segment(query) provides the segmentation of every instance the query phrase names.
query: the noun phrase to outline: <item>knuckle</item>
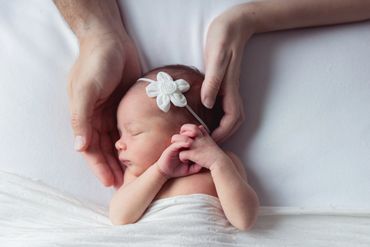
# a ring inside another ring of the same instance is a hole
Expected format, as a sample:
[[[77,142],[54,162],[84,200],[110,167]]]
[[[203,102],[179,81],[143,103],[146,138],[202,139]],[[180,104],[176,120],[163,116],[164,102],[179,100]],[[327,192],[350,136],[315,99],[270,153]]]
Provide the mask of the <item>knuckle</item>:
[[[196,132],[198,129],[198,127],[194,124],[189,124],[189,129],[192,131]]]
[[[183,126],[182,124],[181,131],[186,131],[191,130],[191,124],[184,124]]]
[[[187,145],[192,144],[193,140],[191,138],[187,137],[185,140],[185,142]]]
[[[72,113],[71,120],[70,120],[72,128],[75,129],[77,129],[81,127],[81,121],[77,113]]]
[[[223,77],[222,79],[221,76],[217,75],[210,75],[208,79],[208,81],[207,85],[208,91],[213,92],[218,92],[220,88],[222,81]]]
[[[177,141],[175,140],[178,138],[177,133],[175,136],[174,134],[171,138],[171,142]]]

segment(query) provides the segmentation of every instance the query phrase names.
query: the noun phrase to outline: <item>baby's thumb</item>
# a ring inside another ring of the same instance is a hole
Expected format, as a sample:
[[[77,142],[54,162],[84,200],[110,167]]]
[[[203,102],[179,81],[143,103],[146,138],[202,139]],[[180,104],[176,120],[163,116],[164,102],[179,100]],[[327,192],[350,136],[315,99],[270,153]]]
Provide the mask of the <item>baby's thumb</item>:
[[[74,149],[77,151],[83,151],[87,149],[90,144],[91,140],[92,132],[92,124],[91,122],[95,103],[90,95],[86,92],[78,97],[74,98],[72,104],[71,111],[72,109],[71,123],[75,138],[74,141]]]

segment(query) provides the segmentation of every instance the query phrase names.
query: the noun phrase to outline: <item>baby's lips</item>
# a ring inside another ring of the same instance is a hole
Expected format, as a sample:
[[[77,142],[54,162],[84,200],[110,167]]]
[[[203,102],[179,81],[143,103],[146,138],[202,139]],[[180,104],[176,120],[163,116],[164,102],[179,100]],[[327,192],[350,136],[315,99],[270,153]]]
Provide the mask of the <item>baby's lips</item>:
[[[119,159],[121,164],[125,166],[128,166],[132,163],[128,160],[122,159],[121,158]]]

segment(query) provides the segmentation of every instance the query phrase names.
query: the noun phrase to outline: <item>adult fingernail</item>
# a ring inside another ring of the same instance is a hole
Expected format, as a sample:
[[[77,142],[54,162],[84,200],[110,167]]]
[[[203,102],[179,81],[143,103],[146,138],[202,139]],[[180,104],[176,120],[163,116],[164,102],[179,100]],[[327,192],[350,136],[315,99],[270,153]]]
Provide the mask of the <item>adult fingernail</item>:
[[[74,142],[74,149],[77,151],[81,150],[85,143],[85,138],[82,136],[76,136]]]
[[[206,107],[210,109],[212,109],[212,108],[214,104],[213,100],[211,98],[207,97],[203,100],[203,102],[205,106]]]

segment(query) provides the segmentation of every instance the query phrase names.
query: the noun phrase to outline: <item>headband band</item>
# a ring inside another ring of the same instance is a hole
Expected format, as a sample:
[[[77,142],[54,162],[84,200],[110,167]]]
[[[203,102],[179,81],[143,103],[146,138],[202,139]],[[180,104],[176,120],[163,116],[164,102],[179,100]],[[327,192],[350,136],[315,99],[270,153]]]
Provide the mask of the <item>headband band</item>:
[[[156,97],[157,106],[164,112],[168,112],[170,108],[171,102],[178,107],[185,107],[198,121],[207,131],[209,133],[210,133],[209,129],[204,122],[187,103],[187,98],[182,94],[186,92],[190,89],[189,83],[183,79],[179,79],[175,81],[173,79],[170,75],[164,72],[158,72],[157,77],[157,81],[152,80],[147,78],[140,78],[139,80],[145,81],[150,83],[146,88],[146,92],[148,96],[152,98]]]

